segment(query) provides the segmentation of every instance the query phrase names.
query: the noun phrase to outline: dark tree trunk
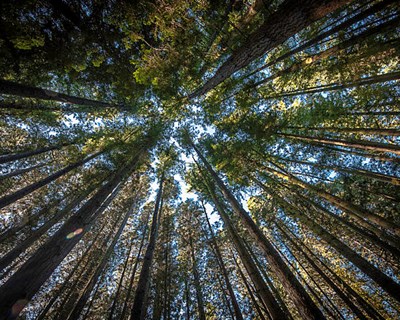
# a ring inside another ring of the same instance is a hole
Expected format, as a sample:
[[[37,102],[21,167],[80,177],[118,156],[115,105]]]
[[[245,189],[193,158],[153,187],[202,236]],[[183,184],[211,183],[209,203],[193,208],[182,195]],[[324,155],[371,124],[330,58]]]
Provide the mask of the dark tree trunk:
[[[72,104],[94,107],[103,108],[107,107],[112,108],[125,108],[122,106],[115,105],[104,102],[97,101],[79,97],[72,96],[50,90],[39,88],[21,84],[16,83],[4,80],[0,80],[0,94],[13,95],[30,98],[55,101]]]
[[[275,223],[283,235],[292,245],[307,261],[327,284],[332,288],[335,292],[345,303],[354,313],[359,319],[367,319],[360,309],[353,303],[347,294],[337,286],[334,282],[317,264],[301,247],[299,243],[298,245],[295,240],[281,227],[279,223]],[[284,227],[285,229],[289,229],[285,226]]]
[[[292,298],[294,300],[299,312],[304,319],[325,319],[322,313],[296,278],[288,267],[284,262],[279,254],[254,222],[229,190],[194,144],[191,142],[193,148],[202,160],[212,178],[216,183],[226,199],[231,205],[234,211],[239,217],[250,234],[256,242],[262,249],[265,254],[267,259],[270,264],[273,271],[279,279],[287,292]],[[282,315],[284,316],[283,312],[281,311]]]
[[[131,312],[131,318],[137,320],[141,320],[145,318],[147,312],[146,307],[146,303],[149,285],[150,285],[152,262],[154,253],[158,230],[158,216],[161,210],[161,205],[162,192],[164,180],[164,174],[162,174],[160,180],[159,189],[157,195],[150,233],[150,239],[146,251],[135,294],[134,303]]]
[[[219,200],[212,187],[206,182],[207,189],[214,203],[216,208],[224,223],[224,225],[228,232],[229,236],[233,242],[243,264],[256,288],[257,293],[266,307],[272,319],[285,319],[286,317],[273,296],[263,278],[259,272],[255,264],[250,255],[244,246],[241,238],[238,234],[230,219]]]
[[[24,301],[29,302],[36,293],[65,257],[90,229],[94,222],[102,212],[101,205],[113,191],[135,168],[145,148],[142,148],[127,165],[117,171],[111,180],[106,184],[88,201],[40,248],[36,252],[0,289],[0,301],[2,301],[0,308],[0,320],[9,317],[16,318],[17,314],[12,316],[11,312],[13,305],[19,301]]]
[[[11,172],[7,174],[1,175],[0,177],[0,181],[2,180],[16,176],[18,176],[24,173],[29,172],[35,169],[43,167],[48,164],[44,163],[41,163],[30,167],[16,170]]]
[[[0,198],[0,209],[1,209],[14,202],[22,198],[36,190],[40,188],[61,177],[71,171],[81,166],[86,163],[95,158],[105,151],[100,151],[86,158],[72,164],[50,175],[45,178],[23,188],[17,191],[12,194],[4,196],[5,197]]]
[[[384,290],[396,300],[400,302],[400,285],[369,262],[333,235],[331,234],[312,219],[302,213],[301,209],[296,207],[281,196],[279,196],[274,192],[273,195],[280,203],[282,207],[286,209],[286,212],[300,219],[300,221],[310,228],[315,234],[324,240],[339,253],[346,258],[373,280]]]
[[[236,319],[243,320],[243,317],[238,303],[229,278],[223,259],[216,240],[215,237],[214,232],[208,218],[208,216],[204,207],[203,208],[204,212],[211,237],[211,240],[213,244],[216,257],[221,269],[225,282],[228,291],[233,307]]]
[[[197,262],[192,239],[190,232],[189,234],[189,238],[190,252],[192,264],[192,271],[194,280],[194,284],[195,288],[198,307],[199,319],[202,320],[206,320],[206,317],[204,305],[204,300],[201,286],[200,281],[200,277],[198,269]]]
[[[349,2],[349,0],[308,0],[304,1],[300,4],[295,0],[286,0],[280,6],[263,24],[258,30],[249,35],[249,40],[233,53],[229,58],[216,72],[214,76],[210,79],[200,88],[188,96],[191,99],[203,95],[215,87],[226,79],[235,72],[246,66],[251,62],[260,57],[267,51],[274,48],[285,41],[290,37],[306,27],[315,21],[320,19]]]
[[[22,152],[13,154],[0,155],[0,164],[22,159],[47,152],[53,150],[58,150],[65,146],[72,144],[70,143],[62,143],[57,145],[45,147],[29,151]]]
[[[18,258],[19,254],[20,255],[51,228],[63,218],[70,216],[70,211],[80,204],[94,189],[90,187],[86,189],[69,203],[64,209],[60,210],[41,226],[37,229],[29,236],[0,259],[0,270],[3,270],[5,268]]]
[[[146,220],[143,227],[142,234],[141,242],[140,243],[138,252],[136,256],[135,263],[133,267],[127,292],[124,302],[123,308],[121,314],[120,319],[124,319],[127,309],[128,301],[130,297],[135,277],[138,266],[139,265],[139,261],[142,251],[146,238],[147,234],[149,215],[148,215],[145,220]]]
[[[111,243],[108,247],[95,271],[85,289],[74,308],[69,315],[68,319],[72,320],[74,319],[78,319],[82,311],[90,296],[90,294],[98,281],[100,276],[108,262],[109,262],[110,258],[114,251],[115,246],[121,235],[123,230],[125,227],[129,217],[133,214],[133,210],[136,204],[134,201],[131,206],[125,215],[123,220],[118,229]]]

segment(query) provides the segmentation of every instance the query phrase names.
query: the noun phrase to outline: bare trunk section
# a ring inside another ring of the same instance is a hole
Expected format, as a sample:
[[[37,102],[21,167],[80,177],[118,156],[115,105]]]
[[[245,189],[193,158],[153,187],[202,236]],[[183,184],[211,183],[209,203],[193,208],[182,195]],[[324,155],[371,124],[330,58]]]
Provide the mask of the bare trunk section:
[[[73,143],[63,143],[57,145],[45,147],[29,151],[22,152],[18,153],[2,155],[0,155],[0,164],[1,164],[13,161],[27,158],[36,155],[44,153],[50,151],[54,150],[58,150],[65,146],[72,144]]]
[[[204,207],[203,208],[203,209],[211,236],[211,240],[213,244],[216,257],[221,269],[225,282],[228,291],[233,307],[236,319],[243,320],[242,312],[241,311],[234,292],[231,283],[229,279],[228,272],[226,269],[223,259],[216,240],[215,237],[214,232],[210,223],[208,216]]]
[[[3,256],[0,260],[0,270],[3,270],[19,257],[19,255],[23,253],[28,248],[51,228],[63,218],[69,216],[71,210],[78,206],[95,188],[89,187],[71,201],[64,209],[60,210],[41,226],[37,229],[29,236],[20,243],[9,252]]]
[[[146,251],[136,290],[135,295],[133,306],[131,312],[131,319],[140,320],[145,319],[147,311],[146,304],[148,289],[150,284],[152,263],[158,231],[158,216],[161,210],[161,201],[163,189],[164,178],[164,174],[162,174],[160,180],[159,188],[155,204],[155,208],[153,214],[152,223],[150,233],[150,239]]]
[[[17,191],[12,194],[4,196],[5,197],[0,198],[0,209],[1,209],[14,202],[22,198],[36,190],[46,185],[55,180],[95,158],[105,151],[100,151],[86,158],[76,162],[50,175],[45,178],[23,188]]]
[[[275,193],[271,193],[280,203],[282,207],[286,209],[286,212],[300,219],[300,221],[310,228],[310,230],[320,237],[347,259],[378,284],[384,290],[396,300],[400,302],[400,285],[391,278],[378,269],[341,241],[306,215],[302,213],[301,209],[288,202],[283,196],[279,196]]]
[[[102,108],[108,107],[109,108],[125,108],[122,106],[115,105],[104,102],[92,100],[80,97],[72,96],[50,90],[44,89],[22,84],[20,84],[4,80],[0,80],[0,94],[13,95],[30,98],[55,101],[85,106],[95,107]]]

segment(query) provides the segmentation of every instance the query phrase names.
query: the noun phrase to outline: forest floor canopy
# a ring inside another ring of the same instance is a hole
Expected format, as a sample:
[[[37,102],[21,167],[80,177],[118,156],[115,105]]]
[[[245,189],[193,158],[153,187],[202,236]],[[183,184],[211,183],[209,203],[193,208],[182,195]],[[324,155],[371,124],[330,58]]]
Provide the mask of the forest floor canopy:
[[[291,319],[395,319],[400,317],[400,139],[399,81],[400,77],[400,5],[396,0],[245,0],[178,0],[107,0],[0,1],[0,319]]]

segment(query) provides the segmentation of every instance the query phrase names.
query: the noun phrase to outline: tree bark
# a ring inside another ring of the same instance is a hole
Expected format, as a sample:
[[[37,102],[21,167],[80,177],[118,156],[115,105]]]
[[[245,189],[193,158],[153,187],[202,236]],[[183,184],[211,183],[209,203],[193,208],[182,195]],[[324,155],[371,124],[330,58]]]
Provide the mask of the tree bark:
[[[14,261],[28,248],[51,228],[63,218],[68,217],[73,209],[79,205],[95,188],[89,187],[71,201],[64,209],[60,210],[55,214],[47,221],[19,244],[6,254],[0,259],[0,270],[4,269]]]
[[[35,87],[16,83],[4,80],[0,80],[0,94],[13,95],[23,97],[54,101],[85,106],[103,108],[126,108],[123,106],[115,105],[101,101],[97,101],[80,97],[72,96],[50,90]]]
[[[317,264],[301,247],[283,228],[288,229],[286,226],[281,226],[277,221],[276,223],[277,227],[283,235],[293,246],[307,261],[327,284],[329,285],[350,309],[359,319],[363,319],[367,320],[366,316],[362,312],[351,300],[347,294],[337,286],[334,282]],[[291,234],[292,232],[290,229],[289,231]],[[384,320],[382,317],[380,320]]]
[[[140,243],[139,248],[135,261],[131,275],[127,293],[124,302],[123,309],[121,314],[120,319],[124,319],[125,318],[125,314],[127,310],[127,306],[130,296],[134,281],[141,254],[146,238],[148,226],[149,215],[147,215],[145,224],[144,224],[142,232],[142,238]]]
[[[203,95],[215,87],[226,79],[235,72],[246,66],[251,62],[260,57],[267,51],[281,44],[289,38],[315,21],[320,19],[344,5],[350,2],[349,0],[303,0],[300,6],[297,0],[285,0],[273,14],[263,23],[261,27],[249,36],[249,40],[234,52],[228,59],[204,85],[189,95],[190,99]]]
[[[286,319],[285,315],[279,306],[260,273],[250,255],[244,246],[241,238],[238,234],[229,217],[225,211],[217,196],[208,182],[204,176],[205,183],[209,193],[216,208],[224,223],[224,225],[240,257],[240,258],[256,288],[256,290],[264,304],[265,304],[272,319]]]
[[[280,203],[282,207],[286,209],[286,212],[300,219],[300,221],[310,228],[315,234],[323,239],[339,253],[360,269],[364,273],[377,283],[384,290],[396,300],[400,302],[400,285],[358,254],[337,238],[331,234],[312,219],[302,213],[303,212],[281,196],[279,196],[274,192],[273,195]]]
[[[28,303],[65,257],[90,229],[94,222],[102,212],[101,205],[118,185],[134,170],[145,149],[146,148],[142,148],[127,165],[118,170],[110,181],[106,184],[88,201],[40,248],[36,252],[0,289],[0,301],[2,301],[0,308],[0,319],[11,318],[16,318],[18,314],[12,314],[13,306],[20,301]]]
[[[164,179],[164,173],[161,174],[159,188],[155,204],[155,208],[153,214],[152,223],[150,233],[150,239],[146,251],[136,290],[135,295],[133,306],[131,312],[131,318],[137,320],[141,320],[145,318],[147,312],[146,303],[149,285],[150,285],[152,263],[158,231],[158,216],[162,208],[160,204],[162,196]]]
[[[304,319],[325,319],[322,313],[312,300],[295,276],[284,262],[279,254],[247,213],[241,206],[210,165],[194,144],[190,141],[191,145],[204,164],[226,199],[231,205],[234,211],[242,221],[244,225],[258,245],[262,248],[273,271],[279,279],[287,292],[292,298],[294,300],[299,312]],[[283,312],[279,309],[283,317],[284,316]]]
[[[346,29],[355,23],[360,21],[371,15],[376,13],[380,11],[389,5],[396,2],[396,0],[384,0],[359,13],[336,26],[320,34],[301,45],[297,47],[282,55],[273,61],[258,68],[246,76],[246,78],[266,68],[276,64],[293,55],[304,50],[312,45],[316,44],[320,41],[344,29]]]
[[[12,194],[4,196],[5,197],[0,198],[0,209],[1,209],[14,202],[22,198],[36,190],[46,185],[55,180],[95,158],[105,151],[100,151],[86,158],[69,165],[58,171],[50,175],[45,178],[40,180],[17,191]]]
[[[206,211],[204,207],[203,206],[203,211],[205,215],[207,223],[211,237],[211,240],[213,244],[215,254],[220,266],[225,282],[228,291],[233,307],[236,319],[243,320],[243,317],[238,303],[229,278],[223,259],[216,240],[215,237],[214,232],[211,225]]]
[[[206,317],[204,305],[204,300],[200,282],[200,275],[199,275],[197,263],[192,239],[191,235],[189,232],[189,237],[190,253],[192,264],[192,271],[194,280],[194,284],[196,293],[196,297],[198,306],[199,319],[202,320],[206,320]]]
[[[44,153],[50,151],[54,150],[58,150],[65,146],[72,144],[70,143],[63,143],[57,145],[45,147],[29,151],[22,152],[13,154],[10,154],[0,155],[0,164],[7,163],[13,161],[27,158],[36,155]]]
[[[110,258],[114,251],[115,246],[121,235],[125,227],[129,217],[132,215],[136,204],[134,201],[125,215],[123,220],[118,229],[111,243],[108,247],[95,271],[80,297],[74,308],[71,312],[68,318],[69,320],[78,319],[82,311],[90,296],[90,294],[98,281],[100,276],[108,262]]]

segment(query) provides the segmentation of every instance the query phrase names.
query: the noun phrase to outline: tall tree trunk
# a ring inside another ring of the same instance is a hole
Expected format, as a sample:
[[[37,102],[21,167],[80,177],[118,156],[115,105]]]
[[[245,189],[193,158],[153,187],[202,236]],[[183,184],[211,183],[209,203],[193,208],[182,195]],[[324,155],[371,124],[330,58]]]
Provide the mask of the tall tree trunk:
[[[331,91],[342,90],[344,89],[368,85],[390,81],[396,81],[400,79],[400,72],[393,72],[359,79],[352,81],[348,81],[341,83],[332,83],[324,85],[313,87],[309,87],[302,89],[286,92],[282,92],[275,95],[267,96],[263,95],[263,99],[274,99],[294,96],[319,93]]]
[[[227,214],[210,184],[207,181],[205,176],[204,178],[209,194],[210,195],[215,206],[224,223],[224,225],[240,257],[240,258],[256,288],[256,290],[264,304],[265,304],[272,319],[286,319],[285,315],[279,306],[260,273],[250,255],[244,246],[241,238],[238,234],[229,217]]]
[[[194,284],[195,288],[198,307],[199,319],[202,320],[206,320],[206,317],[204,305],[204,300],[202,290],[201,291],[200,277],[198,269],[196,257],[195,255],[193,241],[190,233],[189,232],[189,237],[190,253],[192,264],[192,271],[194,280]]]
[[[0,289],[0,300],[2,303],[0,307],[0,319],[8,318],[15,318],[19,314],[12,314],[13,306],[20,301],[28,303],[65,257],[88,231],[101,213],[101,205],[118,185],[134,170],[146,148],[142,148],[127,165],[118,170],[110,181],[106,184],[88,201],[40,248],[36,252]]]
[[[216,240],[215,237],[214,232],[211,225],[206,211],[203,205],[203,211],[205,215],[207,223],[211,237],[211,240],[213,244],[215,254],[223,275],[225,282],[233,307],[236,319],[243,320],[243,317],[238,303],[229,278],[223,259]]]
[[[115,246],[121,235],[123,230],[125,227],[129,217],[133,214],[133,211],[136,205],[135,201],[134,201],[125,215],[123,220],[119,227],[119,228],[113,239],[111,243],[108,247],[101,260],[101,261],[97,267],[95,272],[92,276],[89,283],[86,286],[82,294],[74,308],[69,315],[68,319],[72,320],[74,319],[78,319],[82,311],[90,296],[90,294],[98,281],[100,276],[108,262],[110,258],[114,251]]]
[[[90,257],[89,254],[92,249],[99,239],[102,232],[107,224],[103,224],[101,228],[96,232],[96,236],[82,254],[80,258],[66,278],[60,287],[58,287],[55,293],[53,293],[52,297],[46,304],[46,306],[34,320],[44,320],[48,312],[54,303],[60,296],[66,287],[69,286],[75,287],[75,285],[71,285],[70,282],[71,278],[75,275],[75,273],[78,269],[78,268],[82,267],[82,271],[86,269],[87,265],[90,261]],[[81,272],[77,278],[78,280],[80,277]],[[86,258],[86,263],[83,263]]]
[[[64,209],[60,210],[41,226],[37,229],[29,236],[20,243],[9,252],[3,256],[0,260],[0,270],[4,269],[14,261],[28,248],[32,245],[43,235],[52,227],[62,219],[69,216],[72,210],[80,204],[95,188],[90,186],[71,201]]]
[[[374,223],[379,226],[384,230],[388,230],[392,232],[397,238],[400,237],[400,227],[394,223],[378,215],[363,209],[345,200],[340,198],[299,179],[291,174],[287,172],[283,173],[273,169],[264,167],[265,169],[277,176],[287,180],[307,190],[311,191],[335,206],[342,210],[346,212],[354,219],[363,224],[373,232],[375,231],[375,228],[370,227],[364,223],[366,222],[370,222]],[[395,247],[399,247],[396,244],[396,239],[388,235],[383,238]],[[382,237],[383,235],[378,232],[378,236]]]
[[[80,97],[72,96],[50,90],[35,87],[16,83],[4,80],[0,80],[0,94],[13,95],[30,98],[55,101],[85,106],[103,108],[107,107],[112,108],[125,108],[122,106],[115,105],[104,102],[92,100]]]
[[[261,309],[258,302],[255,297],[252,289],[248,283],[248,282],[244,274],[234,256],[233,258],[242,280],[246,288],[247,292],[248,292],[253,305],[255,308],[261,320],[265,320],[264,313]]]
[[[351,301],[350,297],[337,286],[334,282],[317,264],[301,247],[283,228],[288,229],[284,224],[282,227],[280,223],[276,222],[278,228],[282,234],[289,242],[307,261],[314,269],[324,281],[328,284],[350,309],[360,319],[367,319],[360,309]],[[383,317],[379,319],[384,320]]]
[[[274,191],[273,196],[280,203],[282,207],[286,209],[285,212],[295,217],[299,218],[301,222],[308,226],[310,230],[323,239],[340,254],[345,257],[379,285],[383,289],[396,300],[400,302],[400,285],[388,276],[374,266],[325,229],[313,220],[304,214],[301,209],[296,207],[281,196],[277,195]]]
[[[302,127],[288,126],[284,129],[305,130],[310,131],[327,132],[327,131],[339,133],[343,132],[346,133],[353,133],[367,135],[374,135],[391,136],[395,137],[400,136],[400,130],[396,129],[384,128],[358,128],[360,127],[355,128],[333,127]]]
[[[273,271],[282,283],[286,291],[294,300],[299,312],[304,319],[325,319],[322,313],[296,278],[288,267],[284,262],[279,254],[247,213],[242,207],[229,190],[194,144],[190,141],[191,145],[206,167],[208,172],[216,183],[226,199],[231,205],[234,211],[239,217],[250,234],[256,242],[262,249],[265,254],[267,259],[270,264]],[[284,316],[283,311],[279,312]]]
[[[0,181],[3,180],[16,176],[22,175],[24,173],[29,172],[35,169],[43,167],[48,164],[46,163],[42,163],[29,167],[25,168],[16,170],[6,174],[2,175],[0,175]]]
[[[136,273],[139,263],[139,261],[142,251],[146,238],[147,234],[149,215],[147,215],[143,226],[141,242],[140,241],[139,249],[136,256],[135,262],[131,275],[127,293],[124,302],[123,308],[121,314],[120,319],[124,319],[127,310],[128,300],[129,300],[134,281]]]
[[[286,162],[296,163],[315,167],[325,169],[327,169],[339,172],[343,172],[356,175],[368,177],[368,178],[400,186],[400,178],[392,175],[388,175],[363,169],[351,167],[346,168],[341,166],[335,165],[327,165],[317,162],[311,162],[289,159],[279,157],[279,160],[282,160]]]
[[[310,142],[315,142],[330,145],[352,148],[360,149],[364,150],[369,151],[369,150],[377,152],[387,152],[394,153],[400,155],[400,147],[396,145],[387,144],[383,143],[361,140],[354,140],[350,141],[330,138],[322,138],[307,136],[302,136],[293,134],[279,133],[279,135],[293,139],[298,140]]]
[[[58,150],[65,146],[72,144],[73,143],[63,143],[55,145],[46,147],[39,148],[34,150],[26,151],[18,153],[10,154],[0,155],[0,164],[7,163],[13,161],[27,158],[36,155],[44,153],[50,151],[54,150]]]
[[[163,185],[164,181],[164,173],[162,173],[160,178],[160,182],[154,209],[151,228],[150,233],[150,239],[146,251],[136,290],[135,295],[133,306],[131,312],[131,318],[137,320],[141,320],[145,318],[147,312],[146,303],[148,291],[150,283],[151,275],[151,271],[153,258],[158,231],[158,215],[162,209],[160,205],[162,196]]]
[[[215,87],[226,79],[235,72],[246,66],[251,62],[260,57],[267,51],[281,44],[290,37],[303,29],[315,21],[321,19],[331,12],[351,1],[347,0],[304,0],[300,7],[298,1],[294,0],[285,0],[273,14],[263,23],[261,27],[249,36],[249,40],[236,50],[228,59],[204,85],[189,95],[190,99],[203,95]]]
[[[382,316],[362,297],[356,292],[338,275],[328,266],[322,261],[320,257],[316,256],[316,254],[310,250],[308,246],[302,242],[301,244],[304,249],[313,257],[315,261],[317,261],[332,275],[328,278],[333,278],[346,292],[346,297],[353,297],[357,302],[367,313],[372,319],[378,319],[382,320]],[[286,228],[299,243],[300,239],[288,228]]]
[[[268,276],[264,266],[262,266],[260,262],[258,257],[256,255],[248,242],[244,239],[243,238],[243,242],[250,254],[250,255],[254,261],[258,269],[259,270],[274,294],[281,307],[285,313],[288,319],[293,319],[293,318],[290,313],[290,312],[285,303],[281,297],[281,295],[274,285],[273,283]]]
[[[1,209],[14,202],[22,198],[36,190],[46,185],[55,180],[95,158],[105,151],[100,151],[86,158],[69,165],[58,171],[40,180],[17,191],[12,194],[4,196],[5,197],[0,198],[0,209]]]

